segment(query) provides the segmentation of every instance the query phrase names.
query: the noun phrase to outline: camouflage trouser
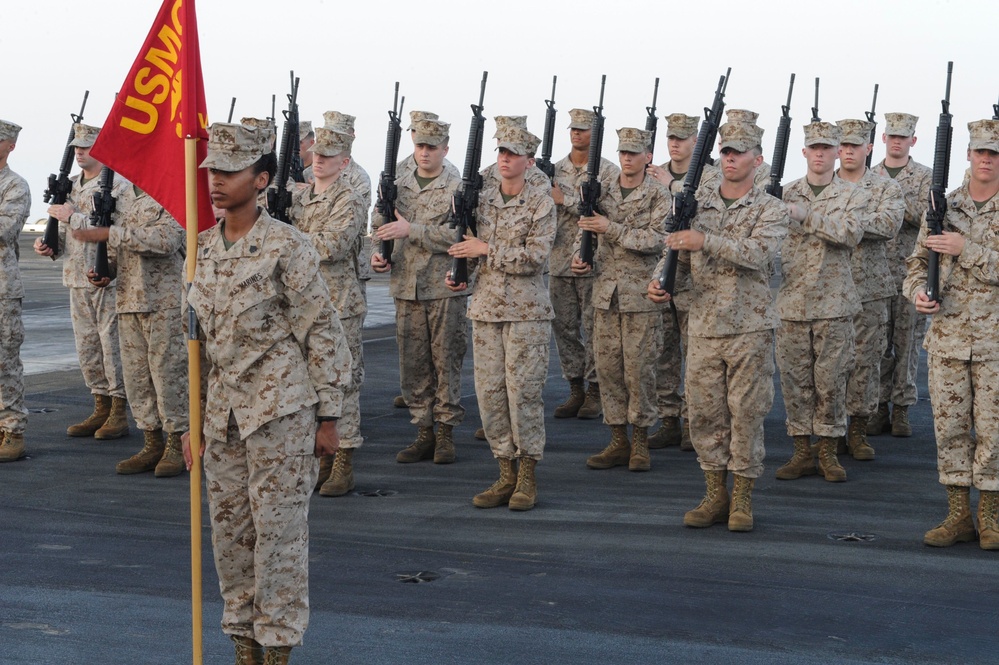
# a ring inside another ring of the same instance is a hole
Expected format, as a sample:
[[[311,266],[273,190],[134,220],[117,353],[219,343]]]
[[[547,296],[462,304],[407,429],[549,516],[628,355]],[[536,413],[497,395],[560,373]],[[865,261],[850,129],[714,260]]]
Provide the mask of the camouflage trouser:
[[[467,297],[451,297],[425,301],[414,301],[395,299],[396,311],[396,335],[399,352],[400,380],[403,395],[412,417],[411,422],[421,427],[432,427],[435,422],[456,426],[462,422],[465,409],[460,405],[462,365],[467,348],[467,320],[465,316]]]
[[[837,437],[845,435],[847,422],[845,385],[847,377],[854,365],[854,339],[853,316],[811,321],[798,321],[782,320],[776,335],[777,365],[780,371],[781,385],[787,416],[786,425],[789,436],[815,435],[822,437]]]
[[[916,383],[919,357],[919,349],[920,329],[924,327],[926,317],[918,315],[912,302],[900,294],[890,300],[889,317],[886,326],[886,346],[880,365],[879,402],[911,407],[917,400],[917,387]]]
[[[691,344],[687,353],[687,392],[689,407],[691,438],[702,469],[708,471],[728,470],[745,477],[756,478],[762,474],[765,454],[764,439],[764,421],[772,407],[774,395],[773,331],[767,330],[718,338],[689,337]]]
[[[663,337],[661,351],[656,362],[656,395],[658,414],[659,418],[676,417],[687,414],[681,387],[687,340],[686,335],[687,311],[677,310],[675,316],[672,308],[667,307],[662,312],[662,331]]]
[[[121,366],[116,307],[116,289],[112,286],[102,288],[70,288],[70,309],[76,348],[82,373],[86,384],[93,394],[125,398],[125,391]]]
[[[886,346],[890,299],[886,298],[863,303],[863,309],[854,316],[856,364],[848,379],[847,386],[847,415],[869,417],[876,413],[878,406],[880,363]]]
[[[630,424],[642,427],[651,427],[658,417],[655,401],[656,371],[656,360],[660,354],[662,314],[659,310],[648,312],[619,312],[614,304],[610,310],[594,309],[594,352],[605,424],[612,425]]]
[[[977,361],[953,359],[928,354],[929,389],[933,412],[938,464],[939,480],[943,485],[972,486],[984,491],[999,491],[999,360]]]
[[[340,448],[360,448],[364,442],[360,430],[360,391],[364,378],[364,369],[362,349],[362,334],[363,316],[359,315],[340,319],[352,358],[351,369],[352,384],[344,393],[341,417],[338,421],[338,431],[340,438]]]
[[[0,431],[20,434],[24,432],[27,422],[27,414],[23,399],[24,392],[23,367],[20,357],[20,348],[24,339],[24,330],[22,318],[22,299],[0,299]]]
[[[539,461],[542,457],[546,439],[542,393],[548,371],[551,326],[549,321],[530,321],[496,322],[473,321],[473,340],[475,389],[484,430],[494,456],[500,458],[529,457]]]
[[[567,380],[582,378],[589,382],[596,380],[592,343],[593,335],[592,278],[584,278],[549,276],[549,295],[555,314],[552,326],[563,377]]]
[[[189,392],[187,359],[180,307],[145,313],[119,313],[118,327],[126,391],[132,414],[139,429],[149,431],[162,428],[166,432],[186,432],[189,428]]]
[[[319,474],[318,461],[315,457],[316,409],[312,406],[269,422],[243,439],[231,414],[226,441],[207,439],[204,466],[212,529],[213,550],[221,594],[224,602],[222,627],[224,634],[251,637],[266,646],[300,645],[309,620],[308,575],[308,521],[309,501]]]

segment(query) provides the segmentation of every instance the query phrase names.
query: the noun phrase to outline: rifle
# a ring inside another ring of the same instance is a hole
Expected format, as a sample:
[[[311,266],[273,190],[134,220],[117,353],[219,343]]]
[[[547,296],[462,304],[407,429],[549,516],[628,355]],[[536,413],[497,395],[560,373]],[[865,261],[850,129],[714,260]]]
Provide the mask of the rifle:
[[[875,83],[871,110],[865,113],[868,121],[874,124],[871,131],[869,142],[873,147],[876,137],[876,127],[875,112],[879,85]],[[871,167],[873,154],[873,149],[867,154],[866,161],[866,166],[868,169]]]
[[[98,227],[110,227],[113,222],[113,215],[116,209],[116,200],[112,193],[114,182],[114,171],[103,165],[100,176],[100,191],[94,194],[93,199],[94,206],[90,220],[91,225]],[[106,241],[97,242],[94,271],[100,279],[110,277],[109,261]]]
[[[462,182],[452,197],[452,209],[449,220],[449,227],[456,229],[455,244],[464,241],[467,233],[476,234],[476,210],[483,180],[479,172],[481,158],[485,119],[483,113],[484,96],[488,72],[484,71],[482,79],[478,104],[471,105],[472,117],[465,157]],[[455,257],[447,277],[455,284],[468,283],[467,259]]]
[[[812,115],[811,122],[820,122],[821,120],[818,114],[819,102],[819,85],[820,81],[819,77],[815,77],[815,100],[814,105],[811,110],[812,110]]]
[[[299,124],[299,113],[297,99],[299,80],[291,71],[291,93],[287,95],[289,103],[288,110],[283,112],[285,119],[274,187],[267,190],[267,206],[270,212],[275,218],[291,224],[290,211],[292,204],[292,193],[287,186],[289,178],[297,182],[304,182],[304,166],[300,157]]]
[[[949,111],[953,62],[948,62],[945,96],[942,102],[942,108],[937,127],[931,185],[929,196],[929,207],[926,214],[927,233],[934,235],[942,233],[946,207],[946,193],[950,164],[950,157],[952,142],[952,116]],[[939,269],[939,253],[928,249],[926,296],[929,300],[940,302]]]
[[[991,119],[998,120],[999,120],[999,103],[995,103],[997,104],[993,104],[993,118]]]
[[[651,132],[651,138],[649,150],[650,154],[654,153],[654,149],[656,140],[658,119],[656,114],[656,110],[659,82],[661,80],[657,76],[655,80],[653,98],[651,106],[646,107],[647,115],[645,130]]]
[[[75,124],[82,122],[85,108],[90,93],[86,90],[79,114],[71,114],[72,123],[69,135],[60,165],[58,175],[50,174],[48,181],[48,186],[43,195],[44,202],[54,205],[61,205],[65,203],[72,189],[72,183],[69,178],[75,154],[75,148],[70,145],[75,139]],[[54,261],[59,253],[59,220],[49,215],[42,242],[53,251],[52,258]]]
[[[555,129],[556,110],[554,105],[557,76],[553,76],[553,82],[551,98],[546,101],[546,114],[541,153],[541,158],[536,161],[536,166],[550,178],[548,179],[554,179],[555,167],[551,159],[553,148],[554,133]]]
[[[603,103],[606,75],[602,75],[599,102],[594,108],[595,114],[591,131],[591,138],[588,155],[587,180],[581,185],[581,199],[579,209],[580,217],[591,217],[598,212],[597,203],[601,193],[599,175],[604,129]],[[581,235],[580,252],[580,261],[593,266],[597,240],[595,234],[590,231],[583,231]]]
[[[795,74],[791,73],[787,102],[782,108],[782,115],[780,119],[775,141],[775,146],[770,175],[770,182],[766,188],[767,193],[776,198],[782,199],[782,183],[791,128],[791,119],[789,113],[793,90]]]
[[[231,123],[232,121],[233,114],[236,101],[236,97],[233,97],[232,99],[230,108],[228,116],[227,123]]]
[[[388,112],[389,120],[386,142],[384,166],[379,178],[378,197],[375,208],[377,213],[382,216],[383,224],[395,221],[395,205],[398,191],[395,183],[401,135],[401,122],[400,118],[405,98],[400,103],[399,96],[399,82],[395,82],[393,108]],[[394,244],[393,240],[381,240],[379,252],[384,259],[390,263]]]
[[[697,202],[694,196],[699,185],[709,152],[714,145],[724,108],[724,97],[731,71],[729,67],[726,74],[720,77],[711,108],[705,108],[705,122],[702,123],[681,192],[674,196],[672,210],[667,219],[668,231],[673,232],[688,229],[691,221],[695,215]],[[671,247],[667,252],[662,272],[658,279],[661,288],[672,295],[674,291],[679,251]]]

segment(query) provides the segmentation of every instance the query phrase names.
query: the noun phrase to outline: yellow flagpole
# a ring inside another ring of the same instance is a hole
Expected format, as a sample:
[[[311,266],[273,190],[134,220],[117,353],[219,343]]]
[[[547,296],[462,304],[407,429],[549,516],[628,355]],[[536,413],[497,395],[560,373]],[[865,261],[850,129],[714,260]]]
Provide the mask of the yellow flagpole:
[[[188,316],[189,332],[188,341],[190,444],[193,462],[190,471],[191,557],[192,624],[193,665],[202,665],[203,659],[202,632],[202,564],[201,459],[199,454],[202,436],[200,346],[195,318],[193,312]],[[198,241],[197,153],[196,148],[197,137],[185,138],[186,224],[186,283],[189,292],[195,276]]]

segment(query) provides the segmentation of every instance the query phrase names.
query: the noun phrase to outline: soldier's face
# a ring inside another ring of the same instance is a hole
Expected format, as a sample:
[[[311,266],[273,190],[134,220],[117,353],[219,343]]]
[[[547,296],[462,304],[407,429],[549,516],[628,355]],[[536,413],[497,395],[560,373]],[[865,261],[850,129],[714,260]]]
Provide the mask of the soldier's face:
[[[209,190],[212,203],[214,207],[225,210],[240,208],[256,200],[258,193],[267,187],[269,180],[267,172],[254,174],[252,165],[240,171],[234,172],[223,171],[218,169],[209,169]]]
[[[839,147],[838,153],[841,166],[848,172],[853,172],[866,168],[866,156],[871,153],[872,146],[868,142],[862,145],[843,143]]]
[[[86,170],[90,170],[98,164],[98,162],[90,156],[90,147],[82,148],[84,147],[75,147],[75,159],[80,168]]]
[[[414,158],[421,171],[428,173],[436,173],[442,169],[444,160],[448,150],[448,145],[444,144],[432,145],[424,143],[414,145]]]
[[[886,146],[886,151],[889,156],[894,159],[899,159],[908,157],[910,151],[917,141],[915,136],[909,137],[883,134],[882,138]]]
[[[668,137],[667,145],[671,161],[683,162],[691,157],[696,141],[696,135],[692,135],[684,139],[673,136]]]
[[[340,175],[349,163],[349,157],[343,153],[333,156],[325,156],[313,153],[313,174],[317,181],[322,180],[329,180],[335,178]]]
[[[982,184],[994,184],[999,182],[999,153],[986,149],[969,150],[968,157],[971,164],[971,175],[972,179]]]
[[[811,173],[817,175],[825,175],[834,169],[837,155],[837,146],[822,144],[816,144],[811,146],[806,146],[802,151],[806,159],[808,170]]]
[[[762,154],[757,155],[752,151],[740,152],[729,146],[721,150],[721,166],[723,177],[726,181],[733,183],[742,183],[755,176],[755,170],[763,162]]]
[[[648,152],[643,152],[639,153],[624,151],[619,151],[619,160],[623,175],[633,176],[644,172],[647,165],[651,162],[652,154]]]
[[[500,148],[497,160],[497,167],[503,179],[515,179],[523,176],[531,160],[528,155],[518,155],[505,148]]]
[[[571,144],[574,149],[588,149],[591,141],[592,129],[586,129],[586,130],[574,128],[570,130],[570,138]]]

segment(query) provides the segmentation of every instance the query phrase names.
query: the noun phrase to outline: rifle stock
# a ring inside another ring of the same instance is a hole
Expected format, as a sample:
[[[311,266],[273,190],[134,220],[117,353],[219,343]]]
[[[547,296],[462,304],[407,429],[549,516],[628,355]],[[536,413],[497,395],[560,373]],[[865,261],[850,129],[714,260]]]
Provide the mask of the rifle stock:
[[[89,89],[85,93],[79,114],[71,114],[72,122],[58,174],[50,174],[48,181],[48,186],[43,195],[44,202],[53,205],[61,205],[65,203],[72,189],[72,183],[69,178],[76,149],[71,145],[75,136],[75,124],[82,122],[87,100],[89,96]],[[60,252],[59,239],[59,220],[50,215],[47,220],[43,239],[43,243],[53,251],[52,258],[54,261]]]
[[[479,102],[471,106],[472,117],[464,163],[462,183],[453,195],[452,208],[449,225],[456,230],[455,237],[455,244],[462,242],[468,232],[476,234],[476,210],[482,185],[482,178],[479,172],[481,157],[485,118],[482,112],[488,72],[484,71],[481,83]],[[455,257],[447,278],[456,285],[468,283],[467,259]]]

